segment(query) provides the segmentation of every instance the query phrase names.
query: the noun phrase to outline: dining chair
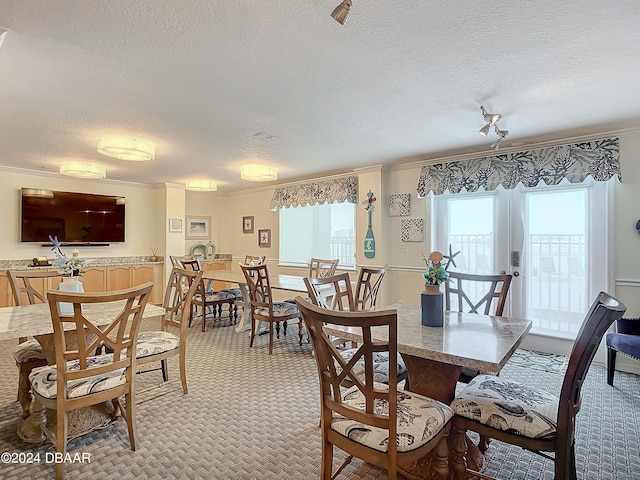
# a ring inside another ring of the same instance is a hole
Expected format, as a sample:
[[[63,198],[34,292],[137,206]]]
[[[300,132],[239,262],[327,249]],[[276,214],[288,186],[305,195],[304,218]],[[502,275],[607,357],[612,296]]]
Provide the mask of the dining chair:
[[[407,391],[398,389],[395,382],[385,385],[375,381],[373,354],[385,352],[389,355],[392,370],[397,367],[397,313],[394,309],[369,312],[348,312],[329,310],[311,304],[298,295],[296,302],[309,332],[314,349],[320,385],[322,452],[321,480],[334,479],[355,456],[366,462],[387,469],[389,479],[397,479],[398,466],[404,466],[421,458],[433,450],[435,458],[433,466],[436,477],[443,480],[449,478],[447,439],[453,412],[448,406],[433,399]],[[323,330],[325,323],[346,326],[362,332],[363,340],[356,355],[348,362],[344,359]],[[349,455],[334,473],[333,469],[333,452],[335,446]],[[388,342],[373,341],[372,328],[381,329],[388,333]],[[354,372],[353,367],[361,360],[365,367],[364,375]],[[341,387],[346,379],[353,385],[346,390]]]
[[[269,355],[273,353],[274,333],[274,323],[276,327],[277,338],[280,338],[280,322],[283,322],[283,334],[286,338],[287,321],[293,319],[298,319],[300,314],[296,305],[288,302],[280,302],[274,301],[269,278],[268,268],[266,264],[252,266],[240,265],[250,292],[251,306],[251,326],[250,347],[252,347],[256,336],[257,322],[263,321],[269,323]],[[302,322],[299,320],[299,341],[302,345]]]
[[[575,443],[575,421],[581,405],[581,389],[586,375],[603,336],[612,323],[621,318],[626,310],[626,306],[608,294],[601,292],[594,301],[584,320],[573,346],[568,365],[562,384],[559,397],[540,389],[518,382],[491,375],[478,375],[456,397],[451,405],[455,413],[451,443],[453,452],[453,466],[456,480],[464,478],[465,473],[476,474],[466,468],[465,458],[466,448],[465,434],[467,430],[520,447],[554,460],[555,480],[576,480]],[[551,452],[555,455],[551,458],[546,452]]]
[[[160,329],[156,331],[141,331],[138,336],[136,359],[138,366],[160,361],[163,381],[159,384],[136,392],[141,393],[169,382],[167,363],[167,359],[174,356],[179,356],[179,366],[180,378],[184,394],[188,394],[186,370],[187,329],[191,308],[191,303],[198,285],[203,275],[203,271],[192,271],[174,267],[170,273],[165,292],[163,307],[165,312],[160,321]]]
[[[356,309],[360,311],[375,310],[378,293],[387,269],[387,265],[380,267],[369,267],[361,266],[358,278],[355,299],[356,305]]]
[[[230,323],[234,323],[237,318],[237,312],[234,308],[234,304],[235,296],[230,292],[223,290],[216,291],[212,287],[212,282],[201,277],[197,284],[196,290],[192,298],[189,316],[188,325],[190,327],[198,309],[200,309],[202,318],[201,329],[203,333],[206,328],[207,311],[211,313],[211,318],[221,320],[222,318],[222,305],[228,305],[228,316]],[[196,257],[185,257],[177,259],[179,265],[185,270],[198,271],[202,271],[201,261]]]
[[[141,285],[123,290],[98,293],[72,293],[52,290],[48,292],[49,307],[52,319],[56,364],[33,369],[29,377],[34,397],[33,413],[40,420],[42,431],[55,447],[57,453],[65,457],[67,448],[68,412],[81,408],[110,401],[117,405],[126,420],[131,451],[136,449],[135,387],[136,375],[136,347],[141,319],[153,285],[150,281]],[[87,305],[121,302],[122,310],[111,320],[85,315]],[[59,301],[73,304],[73,314],[63,315],[59,313]],[[55,410],[56,427],[47,425],[46,408]],[[64,462],[55,462],[56,479],[64,479]],[[97,356],[92,354],[99,345],[105,345],[112,353]],[[67,338],[65,325],[72,328],[74,335]],[[125,406],[120,398],[123,394],[125,398]],[[96,318],[103,322],[97,324]]]
[[[445,283],[445,301],[446,309],[463,312],[500,316],[503,314],[510,285],[512,278],[512,274],[503,274],[489,275],[473,274],[449,271],[449,281]],[[457,297],[457,308],[452,308],[452,295]]]
[[[504,310],[509,289],[512,278],[512,274],[503,274],[489,275],[473,274],[449,271],[449,281],[445,283],[445,306],[446,310],[489,315],[502,316]],[[482,371],[464,367],[460,373],[459,381],[467,383]],[[451,300],[455,295],[456,301]]]
[[[611,333],[606,333],[607,359],[607,383],[612,386],[614,377],[616,360],[617,353],[621,353],[636,360],[640,360],[640,318],[622,318],[616,321],[616,331]]]
[[[231,288],[224,289],[221,291],[227,292],[233,294],[235,299],[234,306],[234,314],[237,318],[238,314],[237,307],[240,306],[244,309],[245,308],[243,295],[242,294],[242,290],[238,287]],[[260,265],[266,262],[266,255],[261,256],[246,255],[244,261],[244,265]]]
[[[339,311],[357,311],[349,274],[343,273],[332,277],[320,278],[305,277],[304,281],[307,288],[311,303],[325,309]],[[376,382],[389,383],[391,363],[387,352],[374,352],[373,357],[373,369]],[[408,372],[401,355],[397,354],[396,382],[408,381]],[[351,360],[358,352],[357,345],[352,341],[352,348],[339,348],[338,350],[345,361]],[[352,368],[356,374],[365,375],[365,363],[361,360]],[[332,343],[338,347],[347,343],[343,338],[332,338]],[[405,383],[405,388],[408,388],[408,383]]]
[[[309,277],[321,278],[325,277],[329,277],[334,276],[339,263],[339,259],[325,259],[311,258],[309,264]]]
[[[7,274],[13,297],[14,305],[19,306],[47,302],[44,292],[48,291],[48,283],[50,279],[61,279],[62,275],[56,271],[39,269],[37,270],[8,270]],[[28,377],[33,368],[47,365],[47,361],[41,345],[35,338],[20,338],[18,346],[14,350],[13,354],[19,373],[17,399],[21,405],[23,418],[28,417],[31,400],[30,386]]]

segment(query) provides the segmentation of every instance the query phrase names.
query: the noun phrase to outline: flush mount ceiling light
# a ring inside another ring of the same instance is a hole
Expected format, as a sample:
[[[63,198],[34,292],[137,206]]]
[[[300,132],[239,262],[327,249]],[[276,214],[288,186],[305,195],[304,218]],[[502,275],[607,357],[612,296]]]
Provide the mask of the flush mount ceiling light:
[[[114,136],[106,136],[98,140],[98,152],[104,155],[114,158],[131,161],[148,161],[155,159],[155,147],[153,143],[142,139],[137,138]]]
[[[269,181],[277,179],[277,168],[266,165],[256,164],[251,164],[249,165],[245,165],[241,167],[241,178],[245,180],[256,181]]]
[[[509,133],[508,131],[499,129],[497,123],[503,116],[499,114],[495,114],[487,113],[484,107],[480,106],[483,118],[486,123],[479,131],[480,135],[486,136],[488,135],[492,125],[496,134],[499,137],[497,141],[492,144],[491,147],[496,150],[499,149],[502,140],[507,137]]]
[[[65,161],[60,166],[60,173],[62,174],[79,178],[92,179],[104,179],[106,176],[106,169],[104,166],[92,163],[77,161]]]
[[[188,180],[186,183],[186,189],[193,191],[217,191],[217,185],[215,181],[209,180]]]
[[[344,0],[332,11],[331,16],[333,18],[342,25],[344,25],[348,16],[350,11],[350,7],[352,6],[352,0]]]

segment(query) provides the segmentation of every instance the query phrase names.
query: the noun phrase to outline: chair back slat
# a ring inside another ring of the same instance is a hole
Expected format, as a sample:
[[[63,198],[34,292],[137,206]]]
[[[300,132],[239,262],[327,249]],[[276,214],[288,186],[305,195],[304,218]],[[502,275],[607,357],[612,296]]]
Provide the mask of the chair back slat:
[[[453,295],[457,295],[457,311],[471,313],[480,313],[486,315],[502,316],[506,303],[507,296],[512,278],[511,274],[497,275],[482,275],[457,272],[449,272],[449,281],[445,283],[445,302],[447,310],[452,310],[451,299]],[[471,293],[471,290],[481,290],[482,293],[475,295]]]
[[[318,278],[324,278],[334,276],[339,263],[339,259],[325,259],[311,258],[309,265],[309,277]]]
[[[45,293],[48,289],[48,279],[55,278],[62,278],[62,275],[56,271],[38,270],[8,270],[7,275],[12,292],[15,305],[19,306],[38,303],[47,303]],[[42,283],[41,292],[36,289],[34,282]]]
[[[385,310],[372,312],[342,311],[329,310],[309,303],[298,295],[295,300],[308,330],[313,346],[319,375],[322,407],[322,422],[330,422],[334,413],[367,425],[388,429],[391,438],[396,438],[397,404],[397,382],[389,382],[388,388],[380,389],[378,384],[374,384],[374,375],[373,352],[389,352],[389,371],[397,371],[397,312],[393,310]],[[331,324],[345,326],[358,331],[363,337],[362,343],[349,361],[345,361],[338,350],[323,329],[324,324]],[[343,403],[340,386],[345,379],[349,379],[365,397],[364,410]],[[374,406],[379,399],[389,402],[388,415],[374,414]],[[385,329],[388,336],[388,342],[373,341],[374,329]],[[352,370],[360,359],[364,359],[364,375]],[[396,449],[393,441],[389,446],[390,453]]]
[[[245,255],[244,265],[251,265],[253,261],[253,266],[264,264],[266,260],[266,256]]]
[[[377,298],[382,281],[386,273],[387,265],[380,267],[361,267],[358,278],[355,297],[356,309],[362,311],[375,310],[376,306]]]
[[[141,319],[153,285],[151,281],[129,289],[99,293],[75,293],[50,290],[47,295],[53,324],[57,374],[57,393],[60,398],[67,398],[67,382],[71,379],[79,379],[118,370],[123,367],[135,367],[135,350]],[[89,305],[111,303],[118,302],[120,310],[114,318],[106,319],[96,313],[95,316],[86,313]],[[102,345],[108,346],[113,352],[113,358],[111,362],[98,367],[93,366],[90,357],[94,355],[97,347]],[[72,323],[75,329],[76,342],[67,342],[65,331],[65,323]],[[73,314],[60,314],[58,306],[60,302],[72,303],[73,307]],[[77,360],[79,365],[78,370],[67,370],[67,360]]]
[[[193,271],[174,267],[169,276],[165,293],[163,305],[165,312],[161,324],[161,330],[166,331],[168,325],[181,330],[181,338],[185,337],[193,298],[202,280],[203,271]]]
[[[178,258],[178,265],[182,268],[187,270],[198,271],[202,270],[200,259],[196,258]]]
[[[309,296],[313,304],[328,309],[346,311],[356,311],[351,281],[348,273],[341,274],[323,278],[305,277],[304,280]]]
[[[262,307],[269,308],[271,316],[272,315],[273,305],[273,298],[269,277],[267,264],[263,264],[253,266],[241,265],[241,268],[247,282],[251,300],[252,308]]]
[[[585,378],[603,336],[613,323],[622,317],[627,309],[625,305],[606,293],[600,292],[587,314],[574,343],[561,389],[558,412],[558,445],[563,445],[568,449],[573,443],[575,417],[580,409],[581,401],[581,390]]]

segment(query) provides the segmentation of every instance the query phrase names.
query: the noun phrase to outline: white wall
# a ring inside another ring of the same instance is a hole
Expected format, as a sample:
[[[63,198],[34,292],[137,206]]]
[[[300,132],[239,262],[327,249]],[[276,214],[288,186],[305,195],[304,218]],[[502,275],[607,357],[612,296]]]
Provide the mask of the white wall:
[[[108,247],[80,247],[81,255],[88,257],[119,256],[138,256],[151,255],[151,247],[161,244],[156,226],[159,222],[157,204],[157,187],[113,181],[91,181],[75,179],[58,175],[44,174],[40,175],[28,174],[21,170],[0,168],[0,197],[2,228],[0,238],[0,259],[28,259],[38,256],[54,257],[51,250],[38,243],[20,243],[20,191],[22,187],[97,194],[125,196],[126,200],[125,243],[113,243]]]

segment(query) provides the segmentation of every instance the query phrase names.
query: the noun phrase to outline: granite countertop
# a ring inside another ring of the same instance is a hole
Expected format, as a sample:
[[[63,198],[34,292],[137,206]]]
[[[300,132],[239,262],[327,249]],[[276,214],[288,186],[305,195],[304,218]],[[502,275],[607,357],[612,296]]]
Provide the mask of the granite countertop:
[[[131,256],[129,257],[83,257],[86,261],[86,267],[105,266],[133,265],[148,264],[164,264],[164,257],[157,257],[152,259],[150,256]],[[31,268],[28,266],[32,264],[32,260],[17,260],[0,260],[0,270],[21,269]],[[52,266],[44,266],[40,268],[52,268],[55,266],[51,265]],[[54,258],[47,259],[51,262],[55,259]],[[31,267],[35,269],[39,267]]]

